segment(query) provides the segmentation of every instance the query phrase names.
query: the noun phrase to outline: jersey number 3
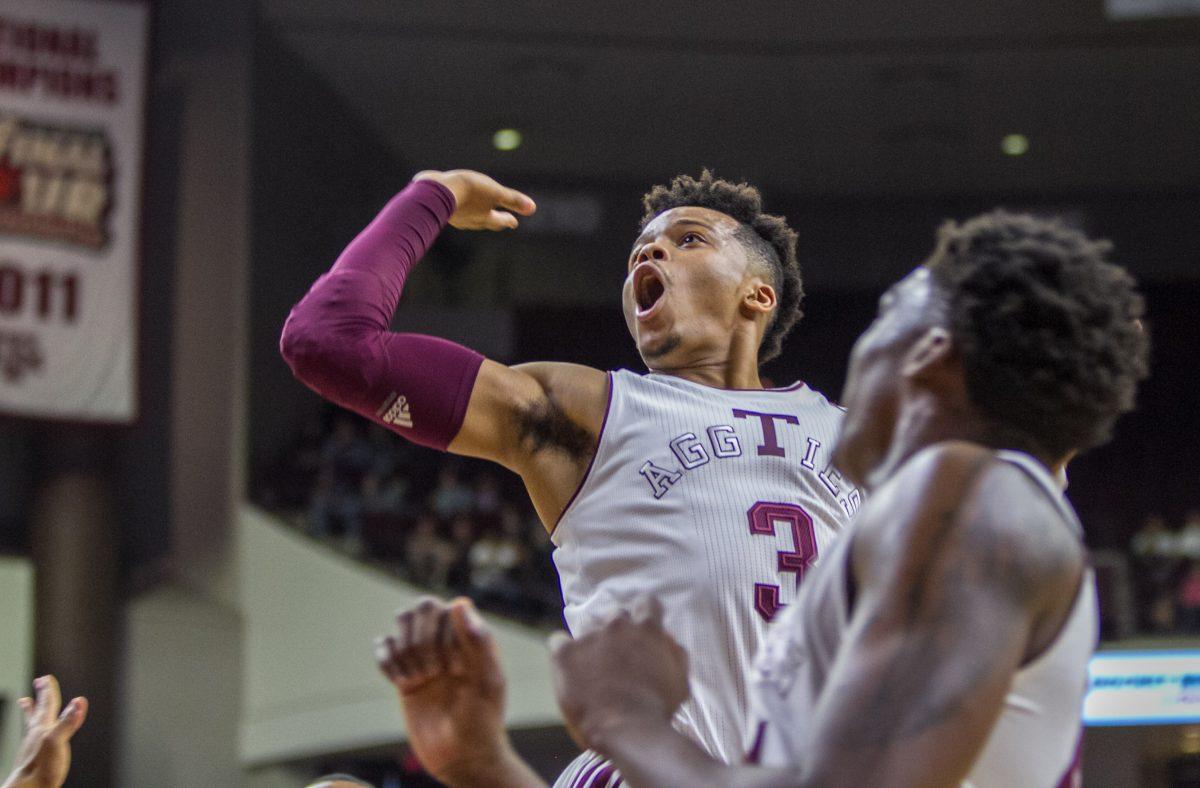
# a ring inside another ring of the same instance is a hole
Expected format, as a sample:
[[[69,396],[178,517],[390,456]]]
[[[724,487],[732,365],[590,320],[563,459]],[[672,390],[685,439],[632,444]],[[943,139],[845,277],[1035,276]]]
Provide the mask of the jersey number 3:
[[[777,528],[782,526],[785,531],[791,529],[793,549],[789,551],[778,551],[778,568],[779,573],[793,573],[796,577],[795,581],[797,588],[806,570],[817,557],[817,547],[812,517],[796,504],[758,501],[746,512],[751,535],[777,536]],[[771,621],[783,606],[780,600],[780,585],[755,583],[754,607],[765,621]]]

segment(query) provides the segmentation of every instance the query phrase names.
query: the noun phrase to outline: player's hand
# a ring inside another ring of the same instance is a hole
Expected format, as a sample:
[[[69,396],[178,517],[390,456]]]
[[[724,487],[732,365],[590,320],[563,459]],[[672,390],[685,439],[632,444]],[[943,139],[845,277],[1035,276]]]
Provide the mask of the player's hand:
[[[636,721],[669,721],[688,695],[688,660],[686,652],[662,627],[662,607],[654,598],[642,598],[628,611],[622,611],[602,627],[574,640],[564,633],[557,633],[550,639],[556,695],[569,731],[580,745],[603,751],[602,741],[606,733]]]
[[[66,779],[71,761],[70,739],[81,726],[87,714],[88,704],[86,698],[78,697],[72,700],[65,709],[60,711],[62,701],[58,683],[53,675],[38,678],[34,683],[36,700],[24,697],[18,702],[25,715],[26,732],[17,754],[14,770],[3,784],[3,788],[59,788]]]
[[[375,658],[382,672],[397,688],[406,722],[408,738],[415,755],[430,774],[447,784],[479,784],[472,776],[490,774],[507,755],[510,747],[504,728],[505,681],[498,662],[494,638],[469,599],[460,598],[448,604],[427,596],[415,607],[397,615],[398,634],[378,639]]]
[[[418,173],[412,180],[433,180],[448,188],[455,197],[457,207],[449,220],[450,225],[459,229],[478,230],[492,230],[515,229],[518,225],[516,214],[527,216],[535,213],[536,205],[532,199],[519,191],[505,187],[487,175],[471,170],[436,171],[427,170]]]

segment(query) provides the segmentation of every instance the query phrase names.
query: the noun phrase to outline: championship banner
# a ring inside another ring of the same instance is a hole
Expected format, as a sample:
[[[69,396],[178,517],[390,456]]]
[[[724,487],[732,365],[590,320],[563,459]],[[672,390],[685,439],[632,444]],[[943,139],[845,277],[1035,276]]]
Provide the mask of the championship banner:
[[[0,0],[0,413],[82,421],[128,423],[137,416],[137,299],[148,16],[148,7],[142,2],[66,0]]]

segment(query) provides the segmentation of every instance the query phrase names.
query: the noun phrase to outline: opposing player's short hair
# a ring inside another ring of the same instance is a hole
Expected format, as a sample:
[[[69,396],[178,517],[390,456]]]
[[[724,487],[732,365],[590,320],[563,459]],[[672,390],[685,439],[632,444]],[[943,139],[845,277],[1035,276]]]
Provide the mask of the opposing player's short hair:
[[[1137,385],[1148,373],[1149,339],[1143,324],[1144,301],[1129,273],[1108,261],[1110,242],[1092,239],[1060,222],[998,210],[960,224],[948,223],[940,229],[938,245],[928,264],[934,279],[947,295],[949,326],[963,361],[968,395],[976,406],[1002,426],[1017,431],[1054,458],[1100,445],[1108,440],[1117,417],[1134,408]]]
[[[366,788],[374,788],[373,784],[348,774],[342,773],[331,773],[317,778],[309,783],[305,788],[310,788],[328,783],[344,782],[356,785],[366,786]]]
[[[675,177],[669,186],[657,185],[642,198],[645,210],[640,230],[657,216],[670,209],[687,206],[703,207],[729,215],[742,225],[737,235],[749,252],[761,260],[770,272],[777,295],[777,308],[764,334],[758,355],[760,365],[778,356],[784,339],[802,315],[801,305],[803,290],[800,268],[796,253],[797,233],[790,228],[783,217],[763,213],[761,193],[754,186],[715,178],[706,168],[698,179],[685,175]]]

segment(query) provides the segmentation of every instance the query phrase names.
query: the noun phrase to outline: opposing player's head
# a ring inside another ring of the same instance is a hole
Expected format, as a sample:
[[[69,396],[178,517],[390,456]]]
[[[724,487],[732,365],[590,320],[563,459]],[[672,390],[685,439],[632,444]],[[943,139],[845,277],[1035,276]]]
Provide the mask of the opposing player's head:
[[[782,341],[801,315],[802,283],[795,249],[797,236],[783,218],[762,213],[761,195],[753,186],[716,179],[706,169],[698,179],[680,175],[668,186],[655,186],[643,199],[645,210],[639,235],[631,250],[623,293],[623,306],[627,324],[649,369],[668,370],[728,360],[739,347],[756,348],[760,365],[778,355]]]
[[[306,788],[364,788],[375,788],[372,784],[347,774],[338,773],[325,775],[310,783]]]
[[[852,352],[843,399],[848,411],[833,459],[843,473],[861,484],[903,444],[896,439],[919,423],[959,424],[967,434],[942,434],[941,439],[957,437],[1027,451],[1049,463],[1060,463],[1073,454],[1107,442],[1118,415],[1133,409],[1137,383],[1147,375],[1148,338],[1141,322],[1144,303],[1127,271],[1109,262],[1110,243],[1092,240],[1058,222],[996,210],[959,225],[950,222],[941,228],[934,253],[929,260],[887,291],[881,299],[878,317],[858,340]]]

